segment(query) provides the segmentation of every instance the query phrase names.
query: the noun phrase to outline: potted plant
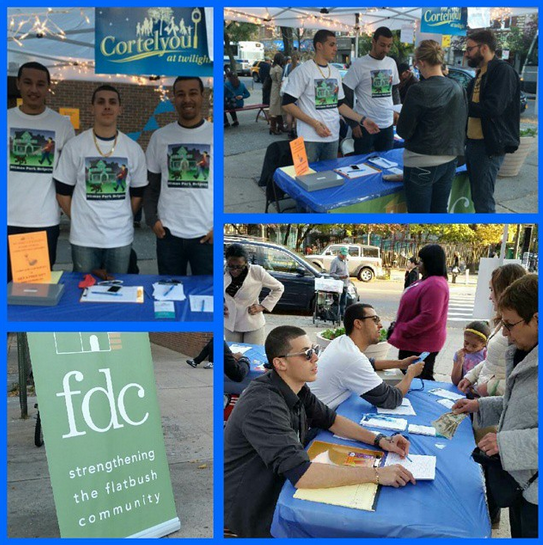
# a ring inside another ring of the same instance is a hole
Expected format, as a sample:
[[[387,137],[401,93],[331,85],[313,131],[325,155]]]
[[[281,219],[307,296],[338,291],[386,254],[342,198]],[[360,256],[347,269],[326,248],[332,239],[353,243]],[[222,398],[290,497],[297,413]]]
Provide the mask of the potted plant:
[[[521,168],[532,148],[537,134],[537,128],[529,128],[527,129],[521,129],[520,134],[520,144],[518,149],[514,153],[506,155],[498,174],[499,177],[513,177],[518,175]]]
[[[387,342],[386,335],[386,329],[382,328],[380,332],[380,342],[377,344],[368,346],[364,353],[369,358],[373,358],[377,360],[386,359],[388,353],[391,345]],[[331,341],[340,336],[345,334],[345,327],[339,327],[332,329],[328,329],[321,332],[317,333],[317,342],[322,349],[326,348]]]

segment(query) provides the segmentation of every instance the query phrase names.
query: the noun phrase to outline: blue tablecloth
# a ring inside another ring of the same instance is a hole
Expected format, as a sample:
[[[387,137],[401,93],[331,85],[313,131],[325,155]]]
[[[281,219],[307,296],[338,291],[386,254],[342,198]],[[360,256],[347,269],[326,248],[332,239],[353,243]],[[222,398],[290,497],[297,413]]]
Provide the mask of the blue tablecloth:
[[[334,209],[366,202],[397,193],[403,190],[403,182],[387,182],[383,181],[381,172],[360,178],[351,180],[347,179],[343,185],[327,189],[309,192],[297,184],[294,179],[279,169],[274,172],[274,180],[279,187],[310,212],[327,213]],[[399,164],[396,168],[403,169],[403,149],[394,149],[387,152],[383,152],[357,156],[351,156],[310,164],[311,168],[317,171],[330,170],[364,162],[369,156],[378,155]],[[465,165],[457,169],[457,174],[466,171]]]
[[[409,435],[411,443],[410,453],[433,455],[437,457],[436,477],[435,481],[420,481],[415,485],[408,484],[405,488],[380,487],[375,512],[358,510],[294,499],[294,487],[287,481],[282,490],[275,511],[271,532],[276,538],[293,537],[381,537],[404,538],[434,537],[482,538],[491,536],[491,529],[485,497],[481,468],[469,457],[475,445],[470,418],[465,418],[451,440],[418,435]],[[409,423],[428,425],[448,409],[436,402],[438,397],[423,391],[407,394],[418,416],[405,417]],[[363,413],[376,412],[375,408],[354,394],[338,408],[338,413],[358,423]],[[349,444],[346,440],[337,439],[329,432],[318,433],[317,440],[334,443]],[[425,390],[435,387],[458,391],[450,384],[425,381]],[[421,381],[415,380],[412,387],[418,387]]]
[[[243,354],[250,360],[250,370],[248,374],[242,382],[237,382],[231,381],[228,377],[224,376],[224,393],[240,395],[253,379],[269,371],[262,366],[267,362],[267,358],[265,354],[264,346],[244,343],[236,343],[228,342],[229,346],[235,345],[251,347],[249,350]]]
[[[79,303],[82,292],[78,285],[85,275],[81,273],[64,272],[60,280],[65,286],[65,290],[58,305],[50,307],[34,306],[8,305],[8,321],[95,321],[99,322],[108,321],[128,321],[132,322],[155,321],[153,293],[152,283],[172,277],[155,275],[115,275],[116,279],[123,280],[125,286],[144,286],[144,300],[142,304],[120,303]],[[192,312],[190,308],[189,295],[213,295],[213,277],[207,276],[173,277],[182,282],[186,299],[181,302],[174,302],[176,315],[175,319],[160,319],[156,321],[212,322],[213,312]]]

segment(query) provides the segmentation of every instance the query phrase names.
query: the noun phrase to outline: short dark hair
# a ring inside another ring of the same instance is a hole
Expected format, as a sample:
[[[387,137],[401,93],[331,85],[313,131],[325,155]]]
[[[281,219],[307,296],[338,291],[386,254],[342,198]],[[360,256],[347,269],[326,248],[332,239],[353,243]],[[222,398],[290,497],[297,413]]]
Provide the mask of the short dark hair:
[[[440,276],[447,279],[446,255],[442,247],[437,244],[430,244],[423,247],[419,252],[418,256],[423,263],[424,267],[424,277],[426,278],[432,276]]]
[[[531,320],[534,314],[538,312],[538,275],[534,274],[528,274],[514,281],[510,286],[506,288],[499,300],[498,307],[501,312],[504,310],[513,310],[527,323]]]
[[[321,29],[316,32],[313,38],[313,46],[316,51],[316,47],[317,43],[321,43],[323,44],[327,41],[329,37],[335,37],[335,33],[332,31],[324,29]]]
[[[230,245],[226,248],[225,255],[225,259],[234,258],[244,258],[248,262],[248,254],[244,246],[240,244],[235,243]]]
[[[376,29],[373,35],[373,41],[376,41],[382,36],[386,38],[393,38],[393,36],[392,31],[387,27],[383,26]]]
[[[489,49],[493,52],[495,52],[498,46],[496,37],[493,31],[489,29],[479,29],[470,32],[467,34],[467,38],[479,44],[483,44],[487,45]]]
[[[178,76],[175,80],[172,87],[173,92],[175,93],[176,84],[179,82],[183,81],[192,80],[198,80],[199,84],[199,87],[202,94],[204,93],[204,86],[203,82],[200,77],[192,76]]]
[[[121,104],[121,97],[119,92],[116,88],[111,85],[107,84],[102,84],[104,85],[101,85],[95,89],[92,95],[91,104],[95,103],[96,96],[98,92],[105,91],[115,92],[117,94],[118,98],[119,104]]]
[[[273,369],[273,360],[278,357],[287,354],[291,348],[290,341],[299,337],[306,335],[305,330],[295,326],[284,325],[274,328],[268,335],[265,341],[265,350],[268,362],[264,366],[269,369]]]
[[[489,325],[485,322],[481,321],[474,321],[465,326],[465,331],[470,329],[478,332],[485,336],[485,344],[487,343],[490,336],[491,332]],[[484,340],[481,336],[479,340]]]
[[[410,262],[415,265],[417,265],[418,261],[416,257],[412,256],[407,260]]]
[[[368,308],[374,308],[371,304],[358,303],[353,303],[346,308],[344,317],[344,321],[345,333],[350,336],[354,328],[354,320],[363,318],[366,315],[365,310]]]
[[[17,76],[17,80],[20,80],[22,76],[22,72],[25,68],[39,70],[45,72],[47,76],[47,81],[50,85],[51,81],[50,73],[47,67],[40,63],[32,61],[33,62],[28,62],[23,64],[19,67]]]
[[[402,63],[398,65],[398,73],[401,74],[406,71],[409,70],[410,70],[410,68],[409,64],[405,63]]]

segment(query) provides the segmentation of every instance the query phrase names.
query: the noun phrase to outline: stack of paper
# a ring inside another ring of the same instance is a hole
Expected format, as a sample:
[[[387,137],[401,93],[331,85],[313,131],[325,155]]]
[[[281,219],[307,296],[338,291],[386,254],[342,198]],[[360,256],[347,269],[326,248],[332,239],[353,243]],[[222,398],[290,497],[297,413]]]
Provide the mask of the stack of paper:
[[[189,296],[191,312],[213,312],[213,296],[195,295],[191,295]]]
[[[408,425],[407,420],[399,418],[395,418],[386,416],[370,414],[366,414],[361,418],[360,424],[364,426],[383,429],[398,431],[404,431]]]
[[[252,348],[250,346],[246,346],[234,344],[233,344],[229,347],[232,353],[239,353],[244,354]]]
[[[435,480],[436,462],[436,456],[417,455],[409,454],[410,461],[406,458],[401,458],[397,453],[388,453],[385,463],[386,466],[397,464],[401,465],[410,471],[416,480]]]
[[[370,175],[374,175],[380,172],[379,170],[363,163],[359,163],[361,164],[351,165],[351,166],[334,169],[335,172],[350,179],[353,179],[361,177]]]
[[[428,392],[433,395],[455,401],[461,399],[463,399],[465,396],[456,393],[440,388],[435,388],[428,391]]]
[[[153,298],[158,301],[182,301],[186,299],[184,292],[183,286],[181,283],[175,284],[162,284],[157,282],[153,284]]]
[[[416,416],[416,412],[415,412],[409,399],[405,398],[402,401],[401,405],[393,409],[377,408],[377,413],[380,414],[405,415],[403,416]]]
[[[408,431],[411,435],[412,434],[431,436],[436,436],[436,430],[434,427],[421,425],[410,424],[408,427]]]
[[[80,302],[107,303],[143,303],[144,299],[144,290],[142,286],[122,286],[119,290],[114,292],[110,291],[111,286],[104,286],[97,285],[84,289]]]

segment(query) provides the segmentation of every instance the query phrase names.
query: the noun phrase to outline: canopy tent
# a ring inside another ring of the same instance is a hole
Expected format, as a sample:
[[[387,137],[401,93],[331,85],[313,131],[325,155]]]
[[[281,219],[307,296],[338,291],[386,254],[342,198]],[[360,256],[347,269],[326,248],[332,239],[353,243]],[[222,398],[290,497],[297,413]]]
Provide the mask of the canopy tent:
[[[400,30],[402,26],[420,20],[422,8],[341,8],[337,7],[323,8],[290,7],[274,8],[250,8],[237,7],[225,9],[225,19],[230,20],[270,26],[279,26],[310,29],[318,29],[323,28],[338,31],[355,33],[358,26],[362,30],[370,31],[382,26],[386,26],[392,30]],[[512,8],[506,12],[512,16],[516,16],[533,13],[537,13],[537,8]]]

